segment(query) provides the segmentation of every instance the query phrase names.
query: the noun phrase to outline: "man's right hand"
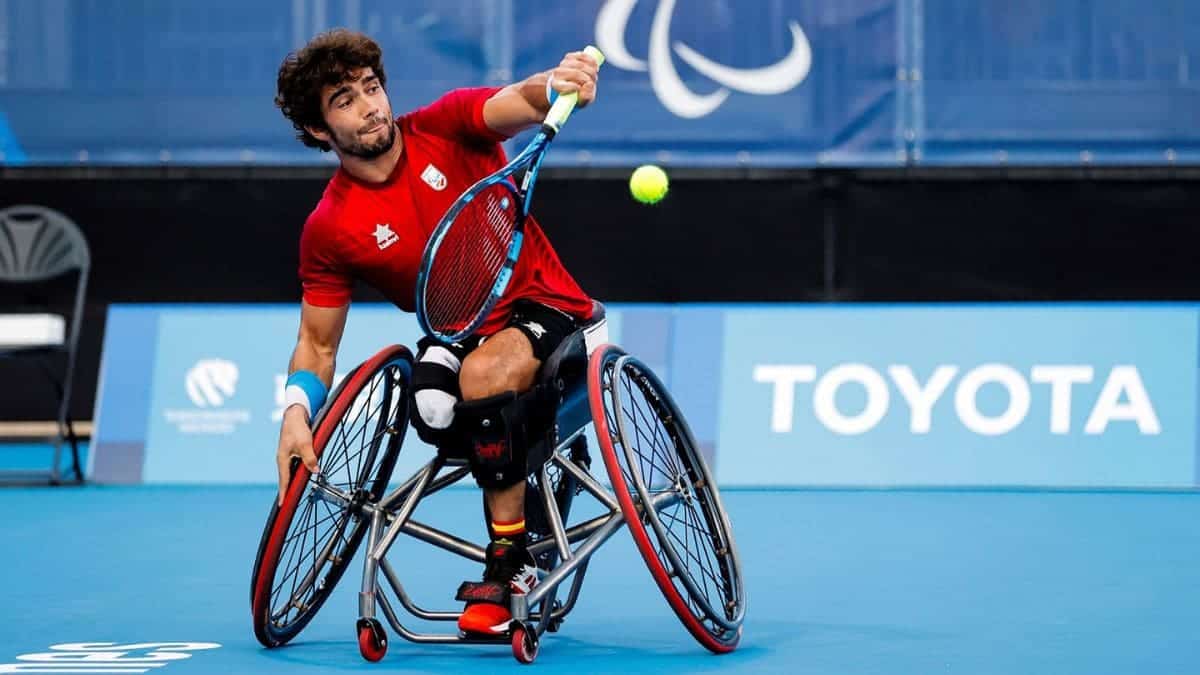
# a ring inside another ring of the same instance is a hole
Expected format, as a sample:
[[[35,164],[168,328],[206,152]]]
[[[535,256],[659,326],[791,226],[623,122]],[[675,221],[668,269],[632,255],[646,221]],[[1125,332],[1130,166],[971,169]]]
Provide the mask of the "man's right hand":
[[[300,405],[294,405],[287,408],[284,413],[277,453],[277,461],[279,477],[278,505],[282,506],[283,498],[286,493],[290,479],[290,465],[293,457],[298,457],[309,471],[315,474],[320,472],[313,446],[313,439],[305,411]]]

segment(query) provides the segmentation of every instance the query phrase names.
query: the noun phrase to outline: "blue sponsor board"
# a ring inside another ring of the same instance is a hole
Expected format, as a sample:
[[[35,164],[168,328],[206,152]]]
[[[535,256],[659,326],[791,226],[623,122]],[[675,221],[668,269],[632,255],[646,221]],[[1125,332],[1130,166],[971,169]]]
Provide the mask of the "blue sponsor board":
[[[773,310],[729,310],[725,315],[718,477],[727,483],[781,485],[988,485],[1189,487],[1195,484],[1197,313],[1193,308],[1105,306],[1017,307],[943,309],[899,307]]]
[[[505,84],[555,66],[564,53],[594,43],[607,53],[597,106],[574,119],[547,161],[558,165],[817,166],[1193,163],[1200,161],[1200,98],[1195,65],[1200,57],[1200,4],[1193,1],[1051,0],[1013,4],[1012,0],[939,1],[899,0],[410,0],[280,0],[249,3],[238,0],[127,2],[13,0],[0,3],[0,164],[318,164],[336,159],[302,146],[272,103],[278,69],[285,55],[321,31],[340,26],[366,32],[382,45],[392,107],[397,113],[416,108],[454,87]],[[45,110],[78,110],[48,126]]]
[[[897,0],[774,0],[770,2],[729,2],[725,0],[536,0],[274,1],[211,0],[202,4],[173,0],[143,4],[21,0],[0,4],[0,161],[13,164],[237,164],[317,164],[333,158],[302,146],[272,102],[278,70],[285,56],[321,31],[340,26],[369,33],[383,48],[391,104],[396,114],[422,106],[454,87],[505,84],[554,67],[566,53],[594,43],[608,54],[597,112],[575,116],[547,162],[570,165],[659,163],[705,165],[897,164],[904,141],[898,115],[897,74],[899,13]],[[64,108],[86,111],[49,129],[43,111]]]
[[[110,309],[97,405],[92,477],[101,482],[199,483],[270,483],[275,475],[274,456],[283,406],[287,369],[300,321],[298,307],[253,305],[117,306]],[[338,354],[335,381],[385,346],[397,343],[414,349],[421,332],[414,317],[388,305],[357,305],[352,308]],[[395,474],[411,471],[431,457],[431,451],[410,433]],[[610,335],[619,334],[620,316],[609,312]]]
[[[610,306],[609,336],[659,373],[683,408],[701,448],[725,486],[1005,486],[1101,488],[1191,488],[1197,484],[1197,381],[1200,311],[1193,305],[1093,305],[883,306]],[[209,483],[272,483],[274,454],[288,360],[299,320],[295,306],[115,306],[109,311],[91,474],[98,482]],[[337,362],[339,376],[390,342],[414,346],[420,334],[414,318],[386,305],[354,306]],[[403,476],[430,457],[429,450],[411,436],[395,473]]]

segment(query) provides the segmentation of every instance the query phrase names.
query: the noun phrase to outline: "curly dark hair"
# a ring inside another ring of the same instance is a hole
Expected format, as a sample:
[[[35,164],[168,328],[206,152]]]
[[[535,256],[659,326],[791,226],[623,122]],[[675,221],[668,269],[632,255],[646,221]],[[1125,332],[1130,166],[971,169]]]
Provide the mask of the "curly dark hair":
[[[298,51],[288,54],[279,68],[275,103],[295,128],[297,137],[304,145],[330,151],[330,145],[312,136],[304,127],[327,128],[322,113],[320,94],[324,85],[336,85],[351,79],[350,72],[364,68],[371,68],[382,86],[386,87],[386,77],[382,62],[382,51],[376,42],[364,34],[343,29],[335,29],[318,35]]]

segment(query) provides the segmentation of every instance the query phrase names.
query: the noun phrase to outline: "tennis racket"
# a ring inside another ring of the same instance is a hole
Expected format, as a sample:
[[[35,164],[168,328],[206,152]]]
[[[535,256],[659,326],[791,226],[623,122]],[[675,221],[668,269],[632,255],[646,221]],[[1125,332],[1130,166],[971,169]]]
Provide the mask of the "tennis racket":
[[[549,146],[577,104],[577,93],[558,96],[533,140],[502,169],[478,181],[459,197],[440,220],[425,247],[416,280],[416,316],[424,333],[447,344],[457,342],[473,334],[484,322],[506,289],[521,250],[524,228],[539,167]],[[601,65],[604,55],[592,45],[583,50]],[[525,173],[518,188],[514,175],[523,168]]]

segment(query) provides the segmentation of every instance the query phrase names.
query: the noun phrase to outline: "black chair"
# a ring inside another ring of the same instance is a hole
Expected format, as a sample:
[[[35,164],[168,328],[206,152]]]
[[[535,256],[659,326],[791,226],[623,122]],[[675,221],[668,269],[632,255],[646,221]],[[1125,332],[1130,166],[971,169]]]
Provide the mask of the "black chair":
[[[0,321],[10,327],[18,324],[42,328],[34,336],[19,330],[0,331],[0,359],[29,361],[50,379],[57,397],[57,414],[53,432],[33,431],[20,432],[14,437],[20,440],[52,442],[54,448],[53,459],[48,471],[0,470],[0,480],[7,482],[28,482],[46,480],[54,485],[64,481],[61,463],[63,445],[69,444],[72,458],[70,481],[82,482],[77,439],[70,416],[70,403],[83,308],[90,265],[90,252],[86,240],[76,224],[59,212],[42,206],[19,205],[0,210],[0,283],[28,288],[34,285],[46,284],[73,272],[78,273],[74,289],[73,310],[69,320],[56,313],[31,314],[14,314],[13,307],[0,307]],[[65,357],[65,368],[60,379],[55,371],[54,361]]]

